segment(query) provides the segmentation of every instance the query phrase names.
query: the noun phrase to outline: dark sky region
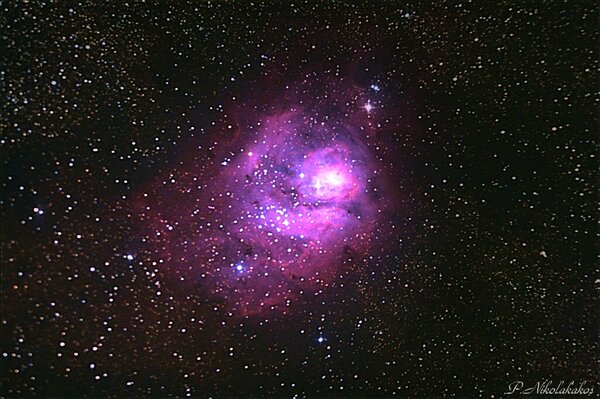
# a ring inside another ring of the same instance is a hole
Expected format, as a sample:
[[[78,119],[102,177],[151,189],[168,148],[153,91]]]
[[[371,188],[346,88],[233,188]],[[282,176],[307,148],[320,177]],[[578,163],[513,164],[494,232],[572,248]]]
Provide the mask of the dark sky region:
[[[1,210],[1,396],[8,398],[373,398],[504,398],[514,382],[522,381],[522,390],[540,384],[598,390],[598,301],[600,278],[597,266],[598,8],[592,1],[466,2],[216,1],[100,2],[3,1],[2,5]]]

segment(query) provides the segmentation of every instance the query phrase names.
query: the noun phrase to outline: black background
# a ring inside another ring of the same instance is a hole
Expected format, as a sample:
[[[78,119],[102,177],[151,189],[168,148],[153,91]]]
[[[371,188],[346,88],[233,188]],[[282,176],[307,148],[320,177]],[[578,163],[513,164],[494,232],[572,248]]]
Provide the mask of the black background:
[[[597,41],[598,12],[592,2],[435,2],[207,2],[149,2],[6,2],[2,4],[2,190],[2,391],[8,397],[206,397],[442,397],[498,397],[517,379],[531,385],[544,380],[597,383],[597,305],[598,269],[594,270],[596,225]],[[130,199],[155,176],[175,168],[189,143],[209,144],[230,121],[227,110],[268,101],[271,94],[312,75],[334,80],[342,77],[366,88],[377,83],[383,100],[380,158],[399,186],[403,207],[388,220],[364,274],[352,275],[302,312],[291,317],[223,324],[226,314],[207,314],[203,296],[179,292],[175,283],[164,287],[158,300],[149,274],[152,249],[139,246],[140,225]],[[320,331],[328,338],[323,344],[316,341]],[[136,252],[133,262],[123,256]]]

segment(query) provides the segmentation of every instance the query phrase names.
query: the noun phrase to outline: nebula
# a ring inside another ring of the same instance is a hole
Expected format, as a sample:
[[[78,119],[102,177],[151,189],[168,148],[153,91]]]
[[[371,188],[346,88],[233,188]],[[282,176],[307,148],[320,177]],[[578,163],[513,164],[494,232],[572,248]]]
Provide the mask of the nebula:
[[[164,255],[160,261],[163,272],[177,277],[191,288],[200,290],[211,299],[227,306],[232,314],[247,316],[278,310],[288,312],[294,301],[303,295],[326,290],[340,272],[349,253],[368,254],[374,225],[378,222],[383,204],[378,192],[377,161],[359,133],[364,134],[348,115],[327,118],[326,122],[318,122],[299,106],[261,117],[257,128],[240,131],[234,143],[215,150],[212,165],[199,164],[195,159],[176,168],[176,172],[160,179],[145,191],[138,206],[153,234],[148,235],[147,240]],[[356,106],[356,113],[366,113],[362,107]]]

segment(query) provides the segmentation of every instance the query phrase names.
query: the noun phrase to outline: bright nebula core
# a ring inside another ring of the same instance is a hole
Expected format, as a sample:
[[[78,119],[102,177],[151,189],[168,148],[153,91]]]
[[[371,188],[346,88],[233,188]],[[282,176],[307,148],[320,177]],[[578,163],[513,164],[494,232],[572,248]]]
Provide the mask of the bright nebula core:
[[[232,314],[247,316],[273,311],[289,312],[294,302],[301,294],[322,292],[333,283],[349,254],[364,254],[368,252],[374,227],[380,218],[384,206],[380,192],[385,189],[385,180],[380,176],[378,163],[364,140],[369,131],[362,126],[369,116],[362,106],[354,105],[354,114],[329,115],[320,122],[297,106],[262,116],[253,128],[240,128],[231,142],[210,148],[213,159],[212,165],[199,165],[192,154],[176,167],[177,178],[173,173],[158,180],[153,187],[145,190],[139,205],[155,233],[149,241],[163,253],[161,268],[193,290],[200,290],[215,301],[228,307]]]

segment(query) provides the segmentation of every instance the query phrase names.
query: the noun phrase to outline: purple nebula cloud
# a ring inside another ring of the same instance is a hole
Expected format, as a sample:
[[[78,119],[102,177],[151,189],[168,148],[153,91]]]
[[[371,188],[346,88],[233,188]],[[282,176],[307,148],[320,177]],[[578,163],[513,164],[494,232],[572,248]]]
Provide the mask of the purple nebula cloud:
[[[190,155],[190,162],[181,162],[170,176],[162,177],[146,189],[136,204],[151,231],[146,240],[162,255],[161,268],[165,274],[179,277],[184,284],[202,291],[210,298],[228,307],[232,314],[247,316],[273,311],[289,312],[295,301],[302,295],[327,289],[339,273],[348,251],[367,256],[374,227],[380,220],[385,203],[376,189],[386,182],[378,173],[380,166],[365,142],[359,121],[370,117],[360,104],[353,107],[356,115],[333,117],[318,123],[303,109],[295,107],[260,118],[259,128],[240,131],[234,143],[214,151],[213,162],[209,166]]]

